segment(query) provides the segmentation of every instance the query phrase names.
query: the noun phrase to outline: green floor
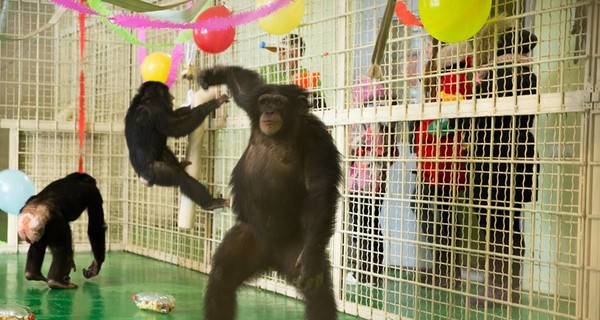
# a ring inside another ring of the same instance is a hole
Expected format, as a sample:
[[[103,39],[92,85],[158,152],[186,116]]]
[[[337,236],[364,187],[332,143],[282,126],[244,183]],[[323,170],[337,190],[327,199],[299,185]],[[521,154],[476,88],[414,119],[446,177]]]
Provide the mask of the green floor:
[[[80,286],[74,290],[50,290],[41,282],[27,282],[23,275],[26,254],[0,254],[0,309],[3,304],[17,304],[29,307],[38,320],[53,319],[202,319],[202,308],[203,292],[207,278],[204,274],[133,254],[112,252],[108,254],[106,262],[99,276],[90,280],[85,280],[80,271],[91,262],[91,255],[86,253],[76,253],[77,272],[71,274],[72,281]],[[252,288],[244,287],[238,293],[238,319],[303,319],[303,304],[296,300]],[[154,291],[173,295],[176,299],[175,310],[167,315],[138,309],[131,300],[132,293]],[[358,319],[340,313],[340,320]],[[50,261],[48,256],[44,266],[46,271]]]

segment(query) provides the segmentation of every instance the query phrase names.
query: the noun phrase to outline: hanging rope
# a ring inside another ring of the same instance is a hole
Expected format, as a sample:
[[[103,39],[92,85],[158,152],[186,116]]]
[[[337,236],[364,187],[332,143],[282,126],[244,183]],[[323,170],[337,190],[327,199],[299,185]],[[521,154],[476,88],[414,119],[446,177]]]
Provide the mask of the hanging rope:
[[[381,67],[380,67],[387,41],[396,3],[396,0],[388,0],[377,38],[372,56],[371,65],[367,73],[367,76],[372,79],[380,79],[382,76]]]

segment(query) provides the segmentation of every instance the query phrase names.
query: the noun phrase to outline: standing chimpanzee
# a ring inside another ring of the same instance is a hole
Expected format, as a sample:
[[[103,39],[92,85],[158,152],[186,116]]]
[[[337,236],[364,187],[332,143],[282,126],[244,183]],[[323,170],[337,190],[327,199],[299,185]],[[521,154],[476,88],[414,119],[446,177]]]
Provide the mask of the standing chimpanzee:
[[[229,199],[213,198],[208,189],[185,171],[185,166],[190,164],[186,161],[180,163],[167,145],[167,137],[181,137],[190,133],[197,128],[210,113],[229,100],[228,96],[224,95],[194,108],[184,107],[173,110],[173,98],[165,84],[154,81],[149,81],[142,84],[132,100],[125,119],[125,134],[129,152],[130,162],[143,183],[149,186],[156,184],[162,186],[179,186],[182,193],[206,210],[210,210],[229,206]]]
[[[235,66],[207,69],[199,73],[198,81],[205,89],[212,85],[227,84],[237,104],[246,111],[251,121],[251,135],[247,148],[232,173],[231,182],[233,198],[233,208],[237,215],[237,222],[227,233],[214,255],[205,298],[205,320],[229,320],[235,317],[236,290],[244,281],[269,269],[276,270],[303,292],[306,303],[306,315],[309,320],[329,320],[337,317],[329,260],[326,249],[334,228],[337,205],[339,197],[338,185],[341,179],[340,157],[335,145],[323,122],[309,112],[308,92],[295,85],[280,85],[266,84],[256,72]]]
[[[83,275],[88,279],[98,274],[105,259],[105,237],[106,227],[102,205],[103,200],[94,178],[84,173],[72,173],[51,183],[40,192],[27,200],[18,217],[18,233],[21,238],[30,244],[26,262],[25,277],[29,280],[37,280],[46,281],[50,288],[61,289],[77,288],[76,284],[70,282],[69,274],[71,269],[75,270],[73,255],[72,237],[69,222],[78,219],[84,210],[88,210],[88,235],[93,253],[94,259],[88,269],[83,269]],[[47,278],[40,274],[47,246],[49,247],[53,257]]]

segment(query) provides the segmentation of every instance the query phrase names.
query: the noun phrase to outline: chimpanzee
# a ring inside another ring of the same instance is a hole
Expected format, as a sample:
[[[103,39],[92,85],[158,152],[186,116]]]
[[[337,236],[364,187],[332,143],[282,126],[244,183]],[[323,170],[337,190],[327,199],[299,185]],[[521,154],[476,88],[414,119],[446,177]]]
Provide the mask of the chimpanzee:
[[[247,148],[232,172],[230,183],[232,187],[233,209],[238,216],[234,226],[228,231],[214,255],[205,298],[205,320],[226,320],[235,318],[236,290],[244,281],[269,269],[275,270],[302,291],[306,302],[306,318],[312,320],[336,319],[337,315],[332,283],[329,260],[326,249],[333,232],[339,195],[338,186],[341,179],[340,157],[335,145],[323,122],[309,112],[308,92],[296,85],[282,85],[266,84],[258,73],[238,66],[220,66],[199,72],[198,81],[205,90],[212,85],[226,84],[231,92],[237,105],[246,111],[251,121],[251,134]]]
[[[36,195],[29,198],[20,212],[18,219],[18,233],[21,238],[30,244],[26,262],[25,277],[29,280],[46,281],[50,288],[61,289],[77,288],[76,284],[70,282],[69,274],[71,269],[76,270],[73,258],[73,250],[71,230],[69,223],[79,218],[83,211],[87,209],[88,213],[88,234],[94,258],[89,268],[83,270],[84,277],[91,278],[98,274],[105,259],[105,239],[106,225],[104,219],[103,200],[94,178],[87,174],[75,172],[51,183]],[[40,274],[47,246],[52,252],[52,261],[47,278]]]
[[[173,98],[165,84],[154,81],[147,81],[142,84],[132,100],[125,119],[125,134],[129,152],[130,162],[143,183],[149,186],[156,184],[162,186],[179,186],[182,193],[206,210],[229,206],[229,199],[213,198],[208,189],[185,171],[185,167],[191,163],[184,161],[180,163],[167,145],[167,136],[180,137],[188,134],[198,127],[209,114],[229,100],[228,96],[224,95],[194,108],[184,107],[173,110]]]

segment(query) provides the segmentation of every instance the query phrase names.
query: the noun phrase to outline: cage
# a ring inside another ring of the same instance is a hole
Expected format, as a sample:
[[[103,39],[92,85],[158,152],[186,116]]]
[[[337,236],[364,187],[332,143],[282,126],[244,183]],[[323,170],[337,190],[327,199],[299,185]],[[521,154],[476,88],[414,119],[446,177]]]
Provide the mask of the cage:
[[[382,0],[306,0],[302,23],[291,32],[304,38],[304,51],[299,63],[303,70],[319,77],[318,85],[307,89],[317,97],[312,112],[326,124],[342,156],[343,179],[334,235],[329,246],[335,294],[340,317],[374,319],[600,319],[600,277],[599,240],[600,131],[599,96],[600,52],[600,3],[595,0],[493,0],[489,21],[478,34],[457,44],[434,40],[423,26],[408,25],[394,14],[382,51],[381,77],[368,78],[387,2]],[[129,163],[123,120],[132,96],[140,83],[139,29],[123,29],[130,37],[125,36],[99,15],[85,15],[82,25],[77,11],[62,8],[53,1],[31,0],[3,0],[0,9],[0,168],[20,169],[34,181],[37,190],[77,169],[79,164],[96,179],[103,196],[109,254],[105,270],[116,273],[124,288],[146,290],[145,284],[153,281],[164,290],[182,290],[173,317],[199,318],[204,273],[211,271],[211,256],[227,230],[236,222],[235,213],[228,209],[206,211],[194,207],[189,229],[179,226],[183,198],[177,188],[143,186]],[[40,319],[59,311],[51,301],[71,301],[66,318],[86,317],[91,309],[97,319],[136,316],[119,298],[133,293],[99,277],[82,290],[101,298],[90,301],[84,296],[40,292],[39,286],[23,281],[22,268],[29,245],[17,238],[17,215],[0,213],[0,263],[6,265],[6,283],[18,289],[0,294],[0,301],[33,306]],[[251,134],[246,114],[231,101],[206,119],[202,141],[193,145],[187,137],[168,140],[169,146],[181,161],[194,154],[199,179],[215,194],[230,194],[229,177]],[[184,44],[191,70],[218,65],[240,65],[260,72],[271,81],[287,82],[292,76],[272,75],[269,67],[278,64],[278,55],[262,48],[260,43],[280,43],[284,37],[266,32],[255,22],[237,25],[234,44],[222,53],[211,54],[193,49],[193,40]],[[248,282],[241,294],[256,306],[243,305],[239,307],[267,318],[302,318],[301,295],[273,271]],[[170,52],[180,31],[171,29],[146,29],[147,52]],[[78,265],[89,251],[86,214],[71,224]],[[176,106],[184,104],[189,93],[202,91],[194,81],[178,77],[171,89]],[[239,13],[256,8],[253,2],[235,0],[225,3]],[[400,0],[418,18],[420,0]],[[106,1],[107,11],[124,11]],[[189,67],[182,61],[179,70]]]

